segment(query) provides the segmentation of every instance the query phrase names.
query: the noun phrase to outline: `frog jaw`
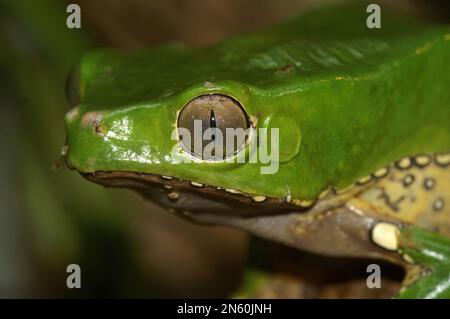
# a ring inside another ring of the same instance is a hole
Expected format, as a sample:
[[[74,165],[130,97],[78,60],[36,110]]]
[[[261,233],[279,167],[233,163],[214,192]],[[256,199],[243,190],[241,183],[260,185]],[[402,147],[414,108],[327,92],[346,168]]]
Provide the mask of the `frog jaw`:
[[[440,232],[447,233],[448,218],[438,212],[437,202],[444,206],[449,200],[447,193],[449,177],[450,154],[421,155],[414,157],[406,157],[382,169],[375,171],[370,178],[363,178],[355,185],[344,190],[327,192],[307,207],[298,206],[298,200],[290,197],[278,198],[259,196],[251,196],[237,191],[154,174],[117,171],[99,171],[82,175],[90,180],[107,186],[131,188],[137,190],[153,201],[183,216],[198,222],[214,224],[228,225],[245,229],[262,237],[270,237],[302,249],[318,251],[324,254],[336,253],[336,249],[327,250],[335,240],[324,241],[330,234],[343,233],[349,234],[341,241],[346,243],[340,254],[349,254],[345,250],[351,246],[356,234],[362,244],[357,253],[363,254],[368,250],[367,245],[374,248],[368,233],[375,222],[390,222],[398,224],[414,224],[432,230],[441,225]],[[292,232],[293,225],[301,223],[306,231]],[[296,244],[290,243],[295,238]]]
[[[249,217],[259,215],[268,215],[288,213],[294,210],[305,210],[309,207],[299,207],[290,202],[290,198],[277,198],[245,194],[233,189],[226,189],[202,184],[168,176],[164,176],[156,174],[119,171],[97,171],[93,173],[80,173],[88,180],[108,187],[129,188],[137,191],[150,200],[171,211],[176,212],[184,216],[194,214],[209,214],[212,212],[219,215],[230,216]]]
[[[373,244],[369,236],[370,230],[377,222],[386,220],[400,225],[402,223],[390,218],[384,218],[371,211],[356,212],[357,208],[345,204],[363,188],[355,188],[343,193],[330,192],[324,197],[319,199],[309,208],[296,206],[293,202],[288,203],[286,199],[268,198],[260,202],[256,202],[253,197],[235,191],[193,183],[189,181],[171,177],[154,174],[117,171],[98,171],[94,173],[82,173],[84,177],[91,181],[106,186],[132,189],[137,191],[153,202],[184,218],[197,223],[229,226],[245,230],[260,237],[281,243],[302,250],[329,256],[340,256],[381,258],[399,264],[403,261],[394,252],[389,252],[378,246]]]

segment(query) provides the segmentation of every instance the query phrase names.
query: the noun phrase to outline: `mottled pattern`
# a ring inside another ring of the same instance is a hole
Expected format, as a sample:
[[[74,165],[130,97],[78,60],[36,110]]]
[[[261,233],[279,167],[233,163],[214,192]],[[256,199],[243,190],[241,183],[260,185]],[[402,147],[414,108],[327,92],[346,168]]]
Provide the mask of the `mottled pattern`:
[[[377,180],[369,187],[357,196],[359,198],[368,202],[380,215],[384,215],[441,233],[450,237],[450,166],[448,162],[443,159],[447,158],[444,154],[440,154],[433,157],[424,155],[401,160],[394,166],[390,168],[389,174],[382,178]]]

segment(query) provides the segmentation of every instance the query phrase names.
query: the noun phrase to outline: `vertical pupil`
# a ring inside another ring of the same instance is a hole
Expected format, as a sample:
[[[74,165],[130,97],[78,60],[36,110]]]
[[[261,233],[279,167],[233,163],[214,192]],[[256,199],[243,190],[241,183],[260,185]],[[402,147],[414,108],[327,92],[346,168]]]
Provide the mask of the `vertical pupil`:
[[[211,110],[210,117],[210,127],[213,129],[212,140],[215,140],[215,136],[214,134],[216,126],[216,122],[215,117],[213,110]]]

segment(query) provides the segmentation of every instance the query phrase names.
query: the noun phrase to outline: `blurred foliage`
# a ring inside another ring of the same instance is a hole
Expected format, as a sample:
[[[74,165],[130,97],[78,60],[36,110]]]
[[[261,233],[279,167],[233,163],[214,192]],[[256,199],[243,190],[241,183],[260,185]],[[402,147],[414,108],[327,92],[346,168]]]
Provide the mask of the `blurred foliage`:
[[[39,5],[31,6],[25,1],[3,1],[0,10],[2,27],[0,37],[3,48],[0,55],[2,116],[3,175],[2,195],[6,201],[2,201],[1,233],[3,245],[0,257],[0,294],[7,297],[20,296],[62,296],[75,293],[94,295],[101,289],[102,295],[118,296],[139,293],[142,288],[142,282],[129,255],[127,229],[125,219],[112,195],[103,189],[87,183],[74,173],[61,172],[52,167],[64,142],[63,116],[66,111],[64,93],[65,77],[69,70],[90,47],[88,40],[81,32],[65,29],[64,7],[55,1],[40,1]],[[70,291],[65,287],[66,265],[76,262],[87,272],[82,275],[90,283],[90,290]],[[23,285],[18,286],[13,278],[19,278]],[[16,269],[15,263],[23,265]]]

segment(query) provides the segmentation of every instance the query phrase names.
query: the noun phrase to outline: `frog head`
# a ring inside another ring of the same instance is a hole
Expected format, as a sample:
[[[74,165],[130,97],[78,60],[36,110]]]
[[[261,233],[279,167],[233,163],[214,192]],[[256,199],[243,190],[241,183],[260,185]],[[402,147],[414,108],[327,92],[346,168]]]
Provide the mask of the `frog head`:
[[[383,32],[373,32],[357,19],[348,19],[355,13],[342,8],[342,14],[333,14],[335,21],[326,28],[316,22],[331,18],[326,12],[313,12],[298,19],[293,19],[267,30],[232,38],[205,48],[190,48],[180,44],[169,44],[132,53],[123,53],[113,50],[98,50],[84,56],[79,67],[78,95],[66,117],[67,141],[65,156],[68,165],[90,179],[104,184],[137,188],[153,198],[155,191],[147,191],[151,185],[158,187],[158,202],[173,208],[191,211],[228,208],[228,213],[279,211],[308,208],[329,189],[340,190],[352,185],[360,178],[365,178],[376,170],[406,155],[446,148],[444,139],[429,139],[425,132],[420,140],[405,139],[405,132],[418,132],[428,125],[446,125],[445,117],[435,112],[426,120],[430,123],[417,123],[414,112],[405,112],[413,101],[403,98],[417,82],[410,76],[401,77],[401,72],[410,72],[410,54],[429,40],[427,33],[420,33],[411,41],[407,36],[400,46],[398,38],[404,33],[408,34],[417,27],[386,17]],[[222,132],[222,146],[214,149],[212,156],[206,156],[195,148],[195,143],[207,147],[214,134],[215,144],[221,139],[209,129]],[[426,51],[413,56],[416,66],[424,62],[432,52],[442,50],[444,40],[440,39]],[[226,147],[227,128],[246,132],[231,148]],[[199,137],[194,134],[196,121],[202,124]],[[209,204],[197,205],[197,197]],[[355,9],[360,14],[365,14],[365,10]],[[430,68],[430,78],[436,73]],[[189,143],[184,135],[191,135]],[[390,108],[394,100],[396,109]],[[403,78],[397,83],[392,79]],[[203,133],[209,133],[203,141]],[[424,83],[432,82],[424,78]]]
[[[84,57],[76,74],[78,86],[71,88],[81,93],[66,116],[67,138],[65,158],[68,166],[78,171],[88,179],[103,184],[137,189],[153,200],[167,207],[182,211],[224,211],[237,214],[250,214],[290,209],[293,196],[304,197],[307,204],[319,185],[300,188],[298,184],[305,178],[312,178],[293,171],[299,160],[307,166],[307,161],[301,157],[302,136],[299,123],[294,118],[295,110],[290,111],[287,105],[279,106],[274,97],[266,96],[263,91],[242,82],[227,80],[226,71],[216,62],[217,67],[188,73],[182,68],[171,72],[167,64],[178,59],[185,48],[170,46],[164,49],[172,54],[172,60],[159,64],[145,62],[156,52],[141,52],[129,55],[114,51],[97,51]]]

